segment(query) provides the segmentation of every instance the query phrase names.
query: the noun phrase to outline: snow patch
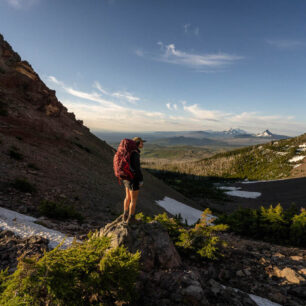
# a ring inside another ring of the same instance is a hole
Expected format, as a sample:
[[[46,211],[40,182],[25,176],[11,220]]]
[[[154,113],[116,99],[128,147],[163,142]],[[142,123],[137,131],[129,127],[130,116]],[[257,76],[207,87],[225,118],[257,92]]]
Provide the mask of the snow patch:
[[[280,304],[273,302],[267,299],[263,298],[262,297],[251,294],[249,294],[250,298],[256,303],[257,303],[258,306],[281,306]]]
[[[292,163],[300,161],[304,159],[306,157],[304,156],[295,156],[288,161],[291,163]]]
[[[40,236],[49,239],[49,247],[54,248],[65,239],[62,248],[67,248],[72,242],[74,238],[72,237],[68,237],[64,234],[58,231],[50,229],[38,224],[34,223],[37,219],[33,217],[29,216],[4,208],[0,207],[0,229],[12,231],[18,236],[22,238],[25,238],[33,236]]]
[[[224,192],[226,193],[226,194],[231,196],[247,198],[257,198],[261,196],[261,193],[259,192],[255,192],[245,191],[241,190],[241,187],[234,187],[226,186],[222,186],[217,188],[224,190],[229,190]]]
[[[234,190],[236,191],[232,191],[224,192],[227,194],[231,196],[246,198],[253,198],[253,199],[257,198],[261,196],[261,193],[259,192],[254,192],[244,191]]]
[[[303,164],[296,164],[296,166],[295,164],[293,168],[296,168],[302,165]]]
[[[221,285],[224,289],[228,288],[232,288],[235,292],[242,292],[249,295],[250,298],[259,306],[281,306],[280,304],[273,302],[265,298],[262,298],[262,297],[247,293],[239,289],[230,287],[229,286],[225,286],[221,284]]]
[[[279,155],[283,156],[288,154],[288,152],[276,152],[277,155]]]
[[[299,145],[299,148],[306,148],[306,143]]]
[[[179,214],[182,216],[183,220],[187,220],[188,225],[192,225],[198,221],[201,217],[203,211],[193,208],[185,204],[165,196],[163,200],[156,201],[157,204],[163,208],[168,212],[173,215],[177,215]],[[210,218],[215,218],[215,216],[211,215]]]
[[[275,182],[279,181],[288,180],[286,179],[279,179],[275,180],[266,180],[250,181],[246,180],[240,183],[243,184],[248,184],[263,183]]]

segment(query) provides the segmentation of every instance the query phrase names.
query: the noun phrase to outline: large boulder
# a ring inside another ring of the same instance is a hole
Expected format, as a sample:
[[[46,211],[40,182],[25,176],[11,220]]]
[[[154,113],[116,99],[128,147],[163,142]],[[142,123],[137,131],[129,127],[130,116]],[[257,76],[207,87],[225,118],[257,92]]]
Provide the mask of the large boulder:
[[[179,267],[182,264],[181,259],[170,238],[165,228],[159,223],[155,221],[148,223],[140,221],[131,226],[122,221],[122,217],[121,216],[111,223],[107,224],[103,229],[102,227],[97,235],[102,236],[111,237],[111,246],[116,247],[124,244],[131,252],[141,251],[141,269],[148,272],[154,269],[170,269]]]

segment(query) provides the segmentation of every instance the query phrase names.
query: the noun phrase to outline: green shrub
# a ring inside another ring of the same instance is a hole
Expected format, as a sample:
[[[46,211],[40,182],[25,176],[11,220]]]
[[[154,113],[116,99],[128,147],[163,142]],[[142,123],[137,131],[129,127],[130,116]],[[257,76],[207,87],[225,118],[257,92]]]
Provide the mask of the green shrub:
[[[131,301],[133,299],[134,289],[134,285],[136,281],[137,277],[137,272],[139,269],[139,261],[141,253],[139,251],[133,256],[122,246],[111,250],[107,252],[101,260],[99,264],[99,268],[101,272],[107,275],[102,285],[109,294],[113,291],[113,295],[119,300]],[[116,291],[113,289],[116,288]]]
[[[230,226],[230,230],[233,231],[238,234],[241,235],[245,234],[247,232],[251,236],[256,237],[258,233],[259,221],[259,215],[257,210],[255,210],[247,208],[239,208],[234,212],[228,215],[224,214],[221,214],[217,220],[216,219],[215,223],[219,224],[227,224]]]
[[[36,164],[32,163],[28,163],[27,167],[28,165],[28,168],[35,170],[40,170],[40,169]]]
[[[225,242],[219,238],[218,233],[226,230],[227,226],[222,224],[216,225],[213,224],[215,218],[210,218],[211,211],[207,208],[203,213],[201,218],[198,224],[191,228],[183,226],[179,219],[171,218],[165,213],[157,215],[154,218],[146,217],[141,213],[136,215],[136,219],[140,219],[147,222],[151,222],[152,220],[157,221],[163,225],[167,230],[171,238],[181,254],[186,255],[198,255],[202,258],[205,258],[213,260],[222,256],[222,248],[225,247]]]
[[[17,178],[12,184],[13,187],[18,190],[22,192],[29,193],[35,193],[36,191],[36,187],[30,183],[27,179]]]
[[[194,228],[182,230],[177,242],[176,241],[176,246],[183,248],[184,251],[195,253],[201,256],[201,257],[213,260],[218,259],[222,254],[222,248],[226,246],[226,243],[219,238],[218,233],[227,230],[227,226],[223,224],[215,225],[213,223],[215,219],[211,217],[211,211],[207,208],[203,213],[199,223],[194,226]]]
[[[140,256],[138,252],[134,254],[129,253],[125,248],[121,247],[111,250],[108,249],[110,244],[108,238],[92,238],[82,243],[74,242],[72,246],[66,250],[62,250],[58,247],[50,252],[45,253],[41,260],[35,257],[29,258],[20,258],[16,272],[8,276],[4,271],[0,275],[0,288],[1,292],[0,305],[97,305],[112,304],[119,299],[124,302],[130,302],[135,295],[134,292],[135,283],[138,273],[138,264]]]
[[[240,235],[275,243],[287,245],[304,246],[306,245],[305,239],[306,235],[306,214],[303,208],[300,213],[296,206],[292,205],[290,208],[285,210],[279,204],[274,207],[272,205],[268,208],[261,207],[260,209],[241,208],[230,214],[226,215],[227,214],[220,215],[216,222],[217,223],[221,223],[228,224],[230,230]]]
[[[23,155],[19,152],[17,151],[20,149],[16,148],[18,147],[12,146],[9,151],[9,156],[13,159],[20,161],[23,160]]]
[[[8,114],[7,108],[7,104],[1,101],[0,102],[0,116],[7,116]]]
[[[290,241],[295,245],[301,246],[305,246],[306,245],[305,241],[306,233],[306,210],[302,207],[300,214],[297,214],[293,216],[291,225],[290,226]]]
[[[162,224],[166,227],[169,234],[171,238],[175,241],[177,241],[178,238],[183,227],[182,226],[178,219],[173,218],[169,218],[167,214],[165,213],[157,215],[154,218],[155,221],[157,221]]]
[[[40,204],[38,208],[40,214],[47,217],[60,220],[73,219],[75,219],[81,222],[84,220],[84,216],[78,212],[76,210],[73,206],[65,204],[66,203],[47,201],[49,200],[45,200],[40,203]]]

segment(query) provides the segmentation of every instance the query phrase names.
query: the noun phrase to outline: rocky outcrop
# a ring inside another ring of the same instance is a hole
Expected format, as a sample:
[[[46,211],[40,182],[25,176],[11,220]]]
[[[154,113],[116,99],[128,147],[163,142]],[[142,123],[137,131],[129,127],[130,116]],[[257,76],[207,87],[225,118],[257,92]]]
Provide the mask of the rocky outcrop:
[[[209,270],[208,266],[203,266],[200,270],[198,267],[184,263],[181,257],[176,249],[165,228],[159,223],[155,221],[148,223],[137,221],[136,224],[128,225],[122,221],[121,216],[94,234],[100,237],[105,236],[111,238],[111,246],[116,247],[122,245],[126,246],[131,252],[136,252],[138,249],[141,253],[140,266],[141,270],[137,287],[139,294],[139,298],[137,302],[140,305],[248,305],[257,305],[248,294],[223,285],[220,282],[213,279],[210,273],[205,273]]]
[[[112,238],[111,239],[111,246],[116,247],[124,244],[131,252],[141,251],[141,262],[142,270],[148,272],[154,269],[171,269],[176,268],[182,265],[181,259],[170,238],[167,231],[163,227],[161,224],[155,221],[150,223],[138,222],[136,225],[128,226],[123,222],[121,216],[113,222],[107,225],[99,231],[98,235]]]
[[[7,268],[10,273],[14,272],[17,266],[18,261],[16,260],[20,257],[27,256],[36,256],[41,257],[45,251],[49,250],[48,247],[48,240],[44,238],[35,236],[28,238],[19,238],[13,233],[7,230],[3,231],[0,230],[0,271]]]
[[[0,90],[0,98],[4,99],[9,105],[16,99],[20,99],[25,100],[29,103],[35,105],[37,110],[43,111],[48,116],[59,116],[64,109],[63,105],[58,101],[55,95],[55,91],[49,89],[41,80],[38,75],[27,61],[22,61],[20,57],[3,38],[0,34]],[[10,99],[7,98],[8,94],[10,95]]]

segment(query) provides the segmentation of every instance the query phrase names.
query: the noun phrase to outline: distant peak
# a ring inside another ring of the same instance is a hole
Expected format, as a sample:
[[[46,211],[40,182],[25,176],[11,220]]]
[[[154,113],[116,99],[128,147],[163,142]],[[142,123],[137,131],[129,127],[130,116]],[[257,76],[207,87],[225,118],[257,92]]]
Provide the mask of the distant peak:
[[[231,128],[227,130],[226,129],[223,133],[225,134],[236,135],[246,134],[246,131],[243,130],[238,128],[237,129]]]
[[[271,137],[274,135],[267,129],[261,133],[256,134],[257,137]]]

